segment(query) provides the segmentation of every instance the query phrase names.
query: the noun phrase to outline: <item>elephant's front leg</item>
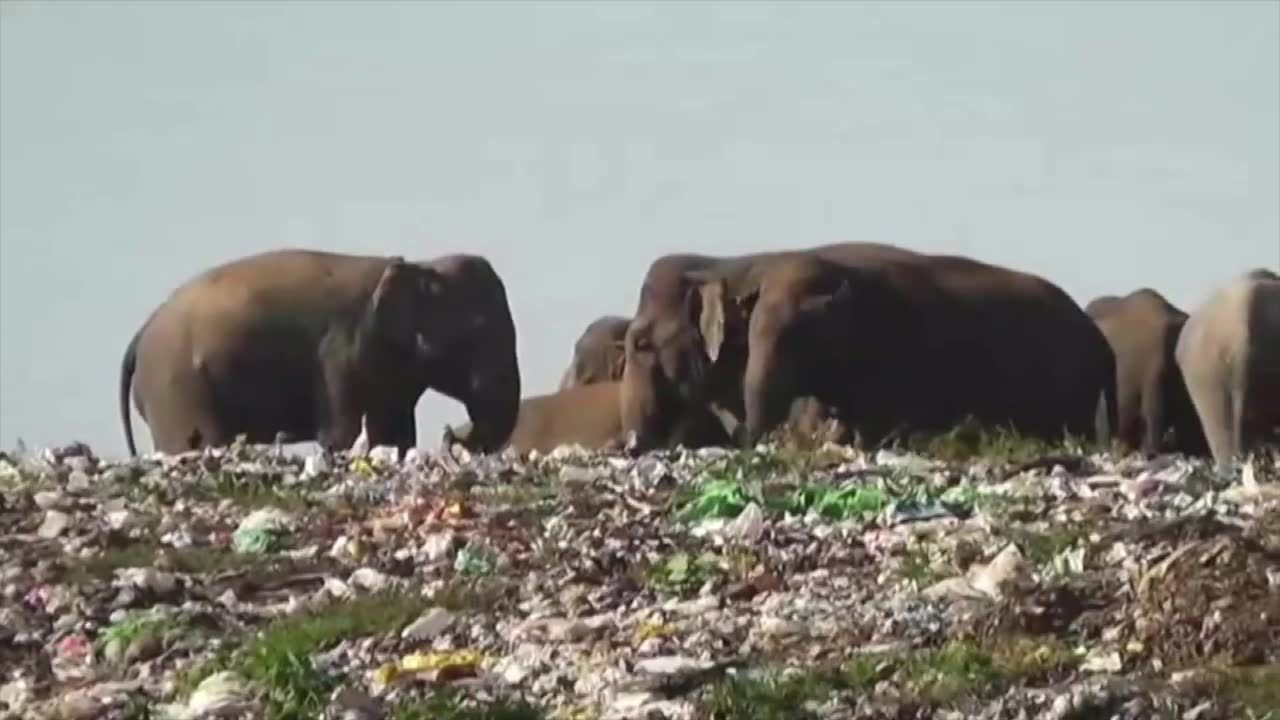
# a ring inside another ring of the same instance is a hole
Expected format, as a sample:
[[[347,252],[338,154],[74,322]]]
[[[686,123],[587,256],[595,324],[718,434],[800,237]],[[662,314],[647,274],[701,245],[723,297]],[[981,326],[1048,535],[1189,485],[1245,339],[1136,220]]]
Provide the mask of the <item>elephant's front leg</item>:
[[[403,454],[417,444],[416,423],[413,405],[408,407],[372,413],[365,419],[371,446],[390,445],[395,447]]]
[[[1165,407],[1164,390],[1167,384],[1162,376],[1157,373],[1152,373],[1150,377],[1145,381],[1141,400],[1144,429],[1141,451],[1148,456],[1154,456],[1160,453],[1162,448],[1165,425]]]
[[[1200,421],[1212,455],[1219,469],[1224,469],[1230,464],[1237,441],[1234,435],[1235,425],[1231,392],[1218,383],[1189,378],[1189,387],[1192,400]]]
[[[316,393],[317,403],[315,423],[317,444],[330,451],[343,451],[349,449],[361,432],[363,411],[353,384],[347,373],[334,368],[325,368],[323,379]]]

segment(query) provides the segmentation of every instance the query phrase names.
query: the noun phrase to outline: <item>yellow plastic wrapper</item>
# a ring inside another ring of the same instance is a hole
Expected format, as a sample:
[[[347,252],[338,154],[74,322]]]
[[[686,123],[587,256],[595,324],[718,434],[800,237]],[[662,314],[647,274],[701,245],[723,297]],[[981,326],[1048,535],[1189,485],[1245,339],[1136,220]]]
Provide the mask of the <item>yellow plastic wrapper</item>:
[[[395,683],[417,679],[444,680],[474,675],[482,657],[477,651],[464,649],[454,651],[419,653],[414,653],[404,656],[397,662],[383,664],[374,671],[371,684],[374,692],[379,693]]]

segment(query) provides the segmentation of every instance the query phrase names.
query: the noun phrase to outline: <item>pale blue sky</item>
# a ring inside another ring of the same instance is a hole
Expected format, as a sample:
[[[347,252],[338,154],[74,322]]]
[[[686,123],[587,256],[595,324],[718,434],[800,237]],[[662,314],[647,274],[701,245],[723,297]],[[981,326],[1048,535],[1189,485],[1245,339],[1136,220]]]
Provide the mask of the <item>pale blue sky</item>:
[[[1083,304],[1096,295],[1152,285],[1186,308],[1238,270],[1280,263],[1280,2],[746,3],[139,2],[0,3],[0,447],[82,441],[113,457],[124,451],[115,398],[120,359],[130,335],[174,286],[214,263],[282,245],[421,257],[463,250],[486,254],[505,278],[516,318],[525,395],[552,390],[582,327],[599,314],[631,312],[644,267],[660,253],[681,250],[724,253],[862,239],[969,255],[1047,276]],[[428,394],[419,405],[419,443],[435,447],[442,423],[464,417],[460,404]],[[140,449],[150,451],[150,435],[135,414]]]

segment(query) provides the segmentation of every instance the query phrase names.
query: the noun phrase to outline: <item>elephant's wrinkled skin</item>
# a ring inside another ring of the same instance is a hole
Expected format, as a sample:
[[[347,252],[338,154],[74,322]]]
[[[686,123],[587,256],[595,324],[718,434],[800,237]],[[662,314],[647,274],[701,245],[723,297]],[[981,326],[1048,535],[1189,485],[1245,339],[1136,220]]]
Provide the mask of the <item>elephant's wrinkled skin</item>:
[[[560,382],[559,389],[563,390],[578,386],[600,382],[620,380],[623,372],[625,335],[631,319],[610,315],[598,318],[589,324],[575,343],[573,357]]]
[[[1141,288],[1122,297],[1105,296],[1094,299],[1085,308],[1109,342],[1115,355],[1117,380],[1117,424],[1115,438],[1129,448],[1151,455],[1169,451],[1200,455],[1207,453],[1208,447],[1198,418],[1175,358],[1176,343],[1188,316],[1154,289]],[[1167,440],[1170,430],[1173,436],[1171,441]]]
[[[521,402],[517,422],[507,445],[522,454],[532,450],[547,453],[559,446],[577,444],[589,449],[619,449],[625,445],[627,439],[622,431],[619,401],[620,382],[606,380],[526,398]],[[705,415],[701,422],[694,423],[683,434],[682,440],[687,447],[694,448],[727,444],[729,439],[713,416]],[[459,430],[465,433],[469,426],[464,424]]]
[[[1232,280],[1216,291],[1189,316],[1178,339],[1175,354],[1216,464],[1221,468],[1229,466],[1232,460],[1267,442],[1280,422],[1280,276],[1267,269],[1255,269]]]
[[[327,449],[346,449],[359,434],[363,415],[370,442],[407,449],[417,442],[413,408],[424,390],[434,389],[463,403],[476,428],[460,441],[472,450],[490,451],[506,441],[515,423],[520,397],[515,331],[502,280],[485,258],[459,253],[413,264],[398,257],[369,257],[290,249],[248,256],[208,270],[177,288],[152,314],[130,342],[121,367],[120,407],[130,454],[136,454],[129,416],[129,391],[132,383],[134,402],[151,429],[157,451],[172,452],[228,444],[242,433],[252,442],[314,440]]]
[[[742,421],[741,377],[746,363],[745,312],[726,313],[723,327],[708,329],[722,339],[713,355],[707,355],[698,323],[704,299],[701,290],[711,278],[721,279],[727,297],[742,297],[758,284],[758,268],[769,259],[796,252],[813,254],[838,262],[866,262],[918,256],[910,250],[877,243],[839,243],[792,251],[774,251],[723,257],[692,254],[663,255],[652,262],[642,283],[637,308],[626,334],[622,397],[623,429],[636,434],[636,448],[641,450],[671,444],[676,419],[688,415],[690,407],[710,406],[721,416],[727,430],[737,433]]]
[[[864,262],[832,261],[810,251],[774,257],[757,268],[758,286],[735,296],[724,278],[713,279],[698,289],[698,325],[707,358],[728,342],[731,315],[746,316],[747,361],[740,380],[746,427],[740,441],[751,444],[785,419],[796,398],[810,396],[836,410],[841,422],[868,442],[879,442],[891,433],[940,432],[970,417],[986,425],[1006,425],[1032,437],[1059,439],[1064,431],[1092,438],[1100,400],[1107,402],[1107,420],[1114,418],[1114,356],[1104,337],[1083,310],[1058,287],[1039,277],[955,256],[904,255],[894,258],[876,257]]]

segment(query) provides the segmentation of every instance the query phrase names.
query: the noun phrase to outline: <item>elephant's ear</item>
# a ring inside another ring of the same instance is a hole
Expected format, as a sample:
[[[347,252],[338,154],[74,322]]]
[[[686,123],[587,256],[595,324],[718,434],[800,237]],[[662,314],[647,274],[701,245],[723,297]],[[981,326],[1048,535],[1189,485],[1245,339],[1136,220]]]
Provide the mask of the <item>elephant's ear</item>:
[[[439,283],[432,273],[397,256],[392,258],[384,270],[372,295],[370,303],[371,314],[378,332],[385,335],[398,344],[414,347],[422,353],[430,350],[430,342],[419,321],[424,315],[424,304],[429,296],[439,292]]]
[[[714,363],[717,359],[725,337],[725,298],[727,287],[723,279],[704,283],[695,291],[700,299],[699,328],[704,344],[704,348],[709,359]]]
[[[409,318],[406,312],[407,308],[402,300],[408,285],[409,267],[402,256],[394,256],[387,264],[371,296],[370,305],[371,312],[381,325],[393,328],[405,324]]]

